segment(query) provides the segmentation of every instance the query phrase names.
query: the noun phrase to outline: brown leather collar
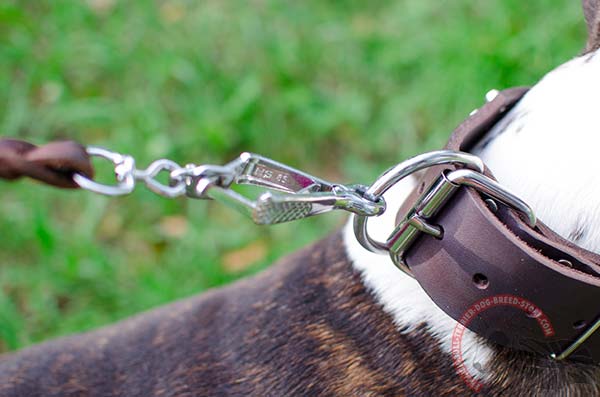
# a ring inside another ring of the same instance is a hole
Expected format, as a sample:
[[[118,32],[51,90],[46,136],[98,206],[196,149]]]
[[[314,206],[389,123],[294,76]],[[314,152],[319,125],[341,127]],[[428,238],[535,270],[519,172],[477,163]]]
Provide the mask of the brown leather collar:
[[[406,252],[405,261],[422,287],[437,305],[450,316],[487,340],[515,349],[562,358],[571,350],[570,359],[600,364],[600,331],[593,332],[600,323],[600,309],[595,306],[600,300],[600,256],[580,248],[557,235],[540,222],[534,231],[512,211],[501,205],[488,207],[481,195],[472,189],[463,187],[431,221],[444,229],[442,240],[423,234]],[[514,88],[502,92],[465,121],[453,133],[447,145],[448,149],[469,151],[496,122],[527,92],[527,88]],[[417,195],[440,175],[440,168],[427,172],[412,196]],[[574,346],[586,333],[590,335],[579,347]],[[403,216],[406,208],[399,211],[399,217]]]

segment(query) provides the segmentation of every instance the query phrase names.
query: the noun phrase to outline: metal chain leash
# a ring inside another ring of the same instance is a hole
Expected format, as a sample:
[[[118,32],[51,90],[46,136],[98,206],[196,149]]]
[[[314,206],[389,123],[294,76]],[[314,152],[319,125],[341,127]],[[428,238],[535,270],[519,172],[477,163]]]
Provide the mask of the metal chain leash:
[[[100,184],[83,175],[75,173],[72,178],[81,188],[101,194],[113,196],[126,195],[134,190],[137,182],[142,182],[154,193],[171,198],[185,195],[189,198],[218,200],[250,215],[256,224],[273,224],[291,221],[339,209],[367,217],[379,215],[385,211],[385,202],[382,197],[368,194],[366,186],[333,184],[288,166],[255,154],[243,153],[235,160],[223,166],[217,165],[202,165],[188,164],[183,167],[168,159],[161,159],[153,162],[145,169],[137,169],[134,157],[95,147],[87,147],[87,153],[91,156],[104,158],[113,163],[117,183],[113,185]],[[259,186],[281,192],[277,193],[267,192],[262,194],[254,201],[231,189],[232,184],[245,184]],[[161,183],[157,178],[158,174],[168,172],[168,184]]]

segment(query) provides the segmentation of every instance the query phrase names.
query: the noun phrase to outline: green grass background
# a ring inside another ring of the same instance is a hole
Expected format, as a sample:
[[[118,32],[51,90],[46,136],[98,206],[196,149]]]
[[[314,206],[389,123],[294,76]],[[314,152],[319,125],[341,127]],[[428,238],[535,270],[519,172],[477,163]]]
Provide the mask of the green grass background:
[[[5,0],[0,3],[0,135],[23,138],[40,144],[56,138],[69,138],[135,155],[140,166],[164,156],[182,163],[225,163],[244,151],[253,151],[339,182],[369,183],[383,170],[412,154],[441,147],[453,127],[482,102],[487,89],[532,84],[551,68],[577,54],[583,48],[585,33],[578,0],[468,0],[372,1],[200,0],[196,1],[106,0]],[[191,295],[262,269],[277,258],[334,230],[346,219],[342,214],[330,215],[273,227],[260,227],[235,212],[213,202],[160,198],[142,188],[127,197],[110,199],[84,192],[55,190],[29,181],[0,184],[0,351],[11,350],[52,337],[96,327],[175,299]],[[109,166],[97,162],[106,177]]]

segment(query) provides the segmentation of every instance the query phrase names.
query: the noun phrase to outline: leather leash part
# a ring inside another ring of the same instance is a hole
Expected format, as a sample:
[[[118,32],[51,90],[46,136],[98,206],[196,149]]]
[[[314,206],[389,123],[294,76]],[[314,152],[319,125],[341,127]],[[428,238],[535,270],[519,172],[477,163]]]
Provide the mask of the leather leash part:
[[[514,349],[538,354],[559,356],[568,349],[570,360],[600,363],[600,333],[592,333],[580,346],[574,347],[574,342],[597,325],[600,313],[594,304],[600,300],[600,256],[581,248],[559,236],[541,222],[532,230],[515,212],[501,205],[489,207],[479,193],[470,188],[461,188],[431,222],[442,227],[445,233],[441,240],[424,234],[407,250],[405,261],[422,287],[435,303],[450,316],[487,340]],[[527,92],[527,88],[513,88],[499,93],[496,98],[482,107],[455,130],[447,145],[448,149],[468,152]],[[412,203],[439,177],[445,167],[438,167],[427,171],[397,215],[397,223],[402,219]],[[528,313],[526,307],[519,308],[503,302],[513,296],[523,307],[530,303],[542,312]],[[482,310],[475,310],[475,314],[465,322],[465,314],[482,302],[492,302],[491,306]],[[485,174],[494,177],[487,169]]]
[[[72,179],[74,174],[81,174],[89,178],[93,178],[94,170],[85,148],[80,144],[73,141],[64,141],[52,142],[42,146],[37,146],[24,141],[13,139],[0,139],[0,179],[12,180],[24,177],[29,177],[53,186],[64,188],[80,188]]]

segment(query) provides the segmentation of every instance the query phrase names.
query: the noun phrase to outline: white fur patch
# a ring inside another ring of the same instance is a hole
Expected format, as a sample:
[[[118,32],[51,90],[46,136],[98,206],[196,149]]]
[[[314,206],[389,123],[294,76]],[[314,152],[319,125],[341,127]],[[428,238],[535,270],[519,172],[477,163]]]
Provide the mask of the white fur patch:
[[[592,251],[600,252],[600,174],[596,169],[596,159],[600,158],[600,57],[593,54],[577,58],[557,68],[538,83],[500,123],[489,133],[488,137],[497,137],[473,151],[480,155],[501,183],[529,203],[540,219],[561,235]],[[437,307],[413,279],[398,270],[387,256],[369,253],[355,239],[351,222],[345,228],[345,241],[347,252],[356,269],[362,273],[365,285],[372,291],[385,310],[391,314],[400,332],[409,332],[424,322],[432,334],[437,336],[444,351],[451,352],[451,338],[456,322]],[[408,179],[392,188],[386,196],[388,207],[385,215],[370,220],[369,231],[376,238],[385,240],[393,228],[394,218],[397,210],[414,185],[414,180]],[[467,330],[463,340],[463,355],[470,373],[483,381],[489,376],[481,371],[493,357],[493,350]],[[486,143],[487,137],[480,142]]]
[[[473,152],[480,156],[501,183],[527,202],[534,210],[538,218],[560,235],[589,250],[600,252],[600,174],[598,170],[600,139],[600,57],[597,52],[570,61],[546,75],[490,133],[489,138],[498,135],[484,147],[485,137]]]

